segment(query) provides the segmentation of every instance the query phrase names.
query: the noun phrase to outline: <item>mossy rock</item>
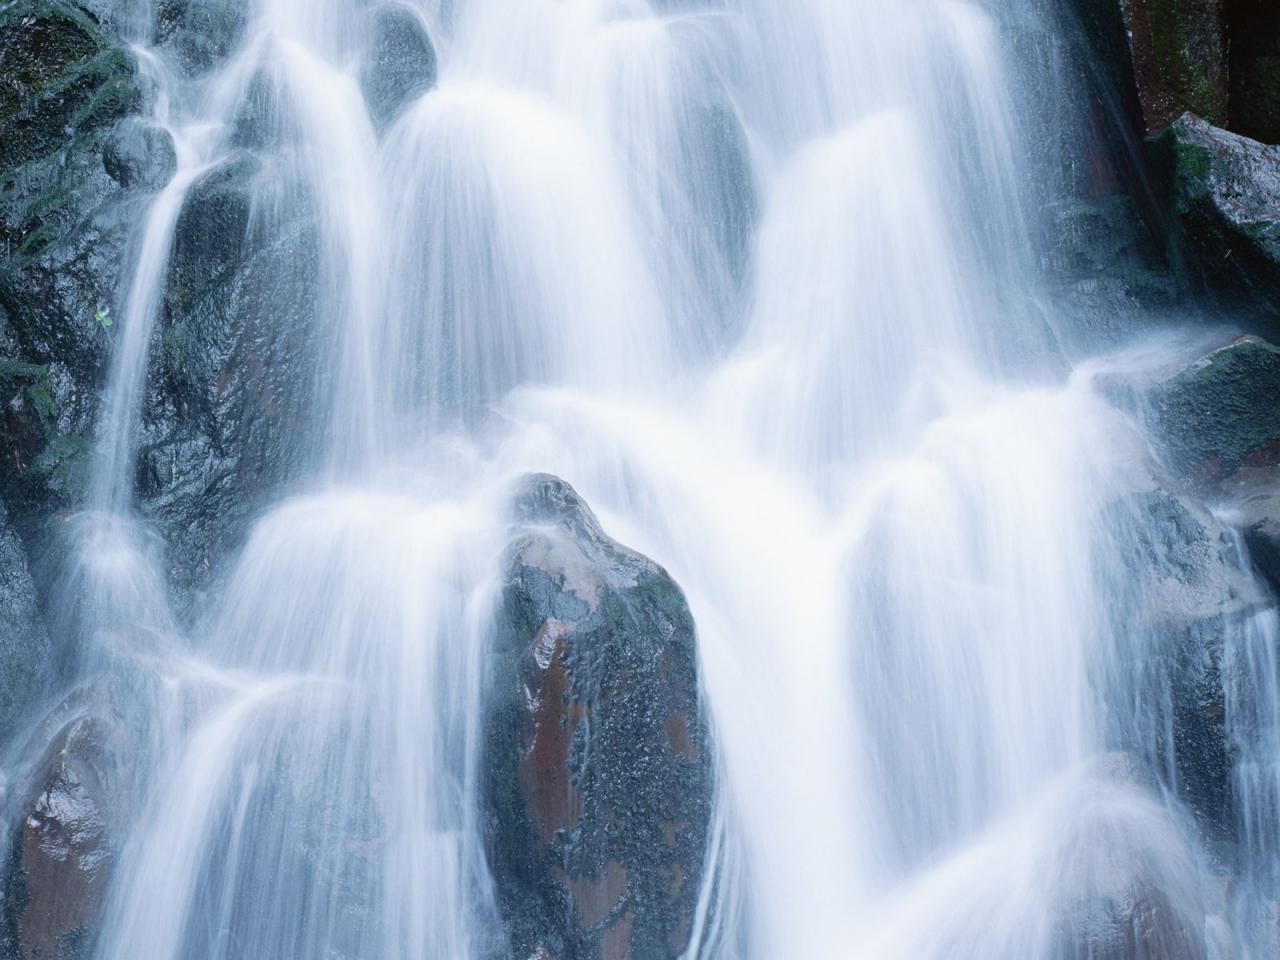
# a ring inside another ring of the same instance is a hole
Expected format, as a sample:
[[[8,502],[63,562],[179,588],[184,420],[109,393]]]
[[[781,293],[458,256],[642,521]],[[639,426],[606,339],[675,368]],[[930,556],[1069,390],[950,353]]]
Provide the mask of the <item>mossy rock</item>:
[[[1134,72],[1148,131],[1158,134],[1187,110],[1220,124],[1227,122],[1228,86],[1227,49],[1222,10],[1223,0],[1123,0],[1122,6],[1132,53]]]
[[[90,458],[88,452],[113,333],[96,318],[111,307],[118,292],[130,233],[146,195],[130,193],[118,178],[126,179],[124,155],[116,155],[115,178],[107,161],[122,121],[142,104],[133,61],[124,48],[82,4],[63,0],[0,3],[0,232],[0,329],[4,333],[0,384],[7,406],[3,429],[12,453],[0,467],[1,491],[23,531],[38,529],[47,515],[82,498]]]
[[[1216,349],[1192,363],[1134,381],[1117,382],[1106,386],[1113,398],[1146,419],[1153,444],[1170,471],[1187,488],[1220,495],[1242,472],[1269,469],[1280,462],[1280,355],[1280,348],[1255,336],[1242,336]]]
[[[1165,180],[1171,221],[1176,224],[1181,250],[1192,269],[1226,305],[1240,309],[1261,330],[1270,331],[1280,319],[1280,147],[1268,146],[1216,127],[1189,113],[1179,118],[1153,145],[1154,155]]]

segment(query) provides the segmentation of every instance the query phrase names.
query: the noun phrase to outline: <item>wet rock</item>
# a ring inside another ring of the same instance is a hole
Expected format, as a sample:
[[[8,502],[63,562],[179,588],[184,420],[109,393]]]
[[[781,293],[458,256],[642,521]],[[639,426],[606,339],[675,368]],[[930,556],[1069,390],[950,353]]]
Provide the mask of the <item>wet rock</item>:
[[[1107,526],[1113,533],[1119,568],[1113,575],[1124,578],[1130,592],[1118,608],[1118,635],[1126,640],[1113,666],[1126,690],[1136,681],[1138,692],[1129,702],[1112,704],[1113,735],[1121,748],[1141,757],[1160,775],[1161,782],[1192,810],[1209,838],[1231,839],[1234,829],[1233,749],[1226,723],[1226,690],[1231,678],[1224,675],[1224,651],[1248,629],[1250,618],[1272,604],[1245,568],[1232,531],[1194,500],[1157,488],[1127,495],[1108,509]]]
[[[1209,955],[1205,939],[1205,907],[1194,873],[1194,859],[1176,824],[1158,804],[1159,791],[1147,764],[1133,754],[1111,753],[1094,760],[1087,769],[1080,796],[1072,798],[1070,819],[1064,824],[1060,850],[1046,867],[1064,895],[1056,906],[1057,942],[1050,955],[1056,960],[1203,960]]]
[[[1269,468],[1280,462],[1280,413],[1274,401],[1280,394],[1280,348],[1255,336],[1240,336],[1190,363],[1114,384],[1113,397],[1145,418],[1155,446],[1172,473],[1187,486],[1219,494],[1231,494],[1236,486],[1246,481],[1251,471]]]
[[[108,316],[120,283],[120,271],[139,199],[125,190],[109,171],[107,158],[119,121],[138,105],[133,61],[78,3],[45,0],[0,6],[0,72],[6,80],[0,87],[0,336],[0,386],[5,404],[5,449],[15,451],[0,464],[0,491],[20,521],[66,504],[78,494],[70,462],[78,460],[88,445],[113,332],[99,318]]]
[[[1280,470],[1257,471],[1250,479],[1254,489],[1245,493],[1233,518],[1239,525],[1254,568],[1276,593],[1280,595],[1280,491]]]
[[[179,62],[190,73],[197,74],[207,71],[229,55],[243,35],[248,5],[230,0],[157,0],[154,15],[154,41],[173,51]]]
[[[1095,896],[1074,905],[1071,915],[1063,924],[1065,930],[1060,948],[1056,953],[1057,960],[1197,960],[1208,957],[1203,935],[1178,915],[1159,888],[1133,884]]]
[[[699,707],[694,626],[680,587],[655,563],[609,539],[588,507],[565,481],[537,474],[523,480],[514,503],[514,525],[498,615],[487,709],[484,795],[489,817],[489,852],[500,903],[516,955],[615,960],[680,956],[688,942],[701,878],[710,805],[711,751],[707,726]]]
[[[113,845],[113,785],[119,781],[119,760],[111,746],[111,721],[91,713],[71,719],[54,737],[51,747],[36,766],[32,785],[19,804],[17,822],[8,843],[0,905],[0,955],[17,960],[83,960],[91,956],[116,852]]]
[[[49,690],[53,674],[53,651],[37,602],[36,592],[22,543],[9,521],[4,506],[0,502],[0,748],[9,743],[31,707]]]
[[[1280,502],[1274,500],[1264,515],[1246,526],[1244,535],[1253,561],[1260,573],[1275,591],[1280,592]]]
[[[1071,318],[1062,333],[1084,337],[1087,344],[1120,343],[1133,336],[1135,330],[1168,324],[1171,313],[1178,309],[1179,288],[1131,199],[1121,193],[1107,196],[1065,201],[1049,208],[1043,221],[1042,262],[1055,293],[1054,304]]]
[[[1120,0],[1132,54],[1133,69],[1148,131],[1157,134],[1188,110],[1221,125],[1227,123],[1227,48],[1222,10],[1224,0]]]
[[[151,191],[159,190],[171,179],[176,167],[176,154],[172,136],[164,129],[135,119],[125,121],[118,125],[104,148],[104,166],[110,176],[124,188],[136,187]]]
[[[369,111],[376,127],[384,130],[404,106],[433,86],[436,80],[437,64],[435,51],[418,17],[409,8],[385,4],[373,11],[372,46],[367,65],[362,76],[362,85]]]
[[[1280,313],[1280,147],[1267,146],[1216,127],[1189,113],[1179,118],[1157,142],[1156,151],[1169,182],[1168,195],[1181,236],[1183,249],[1205,281],[1230,304],[1253,309],[1260,323],[1273,324]]]
[[[172,583],[182,592],[204,588],[222,561],[287,480],[297,475],[306,453],[307,425],[316,414],[318,238],[305,202],[255,205],[255,192],[261,184],[262,162],[242,155],[211,172],[189,192],[177,224],[160,316],[153,338],[137,466],[137,490],[143,512],[159,526],[169,546],[167,560]]]

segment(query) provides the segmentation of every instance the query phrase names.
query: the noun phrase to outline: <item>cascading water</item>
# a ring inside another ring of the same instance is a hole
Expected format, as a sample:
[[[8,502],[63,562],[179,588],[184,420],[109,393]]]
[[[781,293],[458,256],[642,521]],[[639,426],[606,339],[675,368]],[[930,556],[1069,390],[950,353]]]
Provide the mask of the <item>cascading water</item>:
[[[1158,536],[1141,514],[1115,525],[1107,506],[1142,482],[1147,454],[1138,430],[1097,396],[1090,366],[1063,375],[1053,311],[1038,294],[1029,211],[1053,198],[1015,113],[1020,73],[1006,50],[1018,29],[1054,30],[1053,8],[959,0],[408,0],[402,4],[434,41],[439,81],[386,121],[371,117],[359,87],[370,60],[372,7],[356,0],[254,0],[241,46],[212,74],[183,78],[143,46],[138,55],[156,89],[153,117],[178,143],[178,171],[140,224],[77,577],[90,649],[138,695],[137,805],[97,953],[100,958],[479,958],[503,955],[503,934],[476,803],[481,691],[511,479],[531,469],[570,478],[619,539],[663,561],[690,597],[720,768],[711,844],[687,957],[1087,957],[1070,923],[1133,891],[1175,919],[1131,956],[1186,957],[1178,926],[1208,925],[1211,956],[1265,956],[1278,853],[1280,698],[1274,613],[1253,609],[1226,640],[1227,721],[1239,742],[1236,798],[1246,847],[1238,892],[1217,890],[1186,814],[1167,788],[1131,771],[1114,747],[1160,760],[1159,689],[1120,624],[1137,588],[1117,573],[1132,542]],[[260,520],[229,576],[184,637],[130,506],[142,394],[176,226],[190,188],[246,154],[256,158],[250,230],[265,234],[303,220],[315,234],[316,375],[310,482]]]

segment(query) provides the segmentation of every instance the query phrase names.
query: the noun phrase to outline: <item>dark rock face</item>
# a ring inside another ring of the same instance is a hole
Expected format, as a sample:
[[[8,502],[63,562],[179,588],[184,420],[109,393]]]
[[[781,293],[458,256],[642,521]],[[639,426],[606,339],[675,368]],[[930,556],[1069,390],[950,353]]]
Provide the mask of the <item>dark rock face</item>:
[[[1246,336],[1234,340],[1181,369],[1167,372],[1146,381],[1117,385],[1117,397],[1145,417],[1155,445],[1173,474],[1188,486],[1218,494],[1231,492],[1254,472],[1280,464],[1280,412],[1276,407],[1276,397],[1280,395],[1280,349],[1256,337]]]
[[[0,362],[5,457],[0,460],[0,494],[32,551],[46,552],[49,516],[84,502],[102,393],[136,231],[151,196],[172,178],[176,161],[170,135],[136,117],[143,98],[132,60],[89,5],[64,0],[36,0],[0,7],[0,64],[6,79],[0,95]],[[176,229],[165,292],[153,342],[137,462],[137,487],[142,509],[171,541],[167,561],[183,605],[211,578],[220,560],[283,477],[293,476],[302,455],[302,423],[314,406],[314,306],[319,286],[314,218],[277,216],[275,210],[309,210],[294,194],[275,204],[269,190],[296,189],[272,182],[262,191],[259,161],[240,155],[191,189]],[[246,11],[240,3],[163,0],[155,9],[155,34],[192,73],[205,69],[237,43]]]
[[[21,802],[16,825],[10,836],[0,906],[0,955],[17,960],[87,960],[91,955],[115,856],[112,820],[112,785],[119,780],[118,761],[112,749],[110,721],[88,713],[70,721],[57,733],[47,753],[36,766],[31,788]]]
[[[409,9],[386,5],[373,11],[373,35],[371,56],[362,78],[362,84],[370,115],[378,129],[385,129],[402,109],[415,98],[435,85],[437,66],[435,51],[418,18]]]
[[[106,171],[121,187],[158,191],[170,181],[176,168],[175,147],[169,132],[135,118],[120,123],[116,128],[111,139],[104,147],[103,161]]]
[[[1169,201],[1181,234],[1184,251],[1210,286],[1229,299],[1262,312],[1269,324],[1280,311],[1280,147],[1270,147],[1215,127],[1197,117],[1184,114],[1158,141],[1155,148],[1169,179]]]
[[[1226,30],[1230,54],[1229,71],[1229,95],[1230,129],[1253,139],[1272,144],[1280,143],[1280,19],[1271,0],[1225,0]]]
[[[154,41],[173,50],[178,60],[189,73],[200,73],[206,71],[229,54],[243,33],[248,5],[234,0],[157,0],[154,12]]]
[[[139,97],[132,62],[79,4],[49,0],[0,7],[0,71],[6,79],[0,92],[0,318],[0,391],[5,403],[5,449],[15,451],[0,464],[3,494],[19,521],[73,501],[79,496],[112,332],[99,318],[113,305],[138,202],[120,185],[123,179],[143,188],[166,177],[165,168],[163,135],[141,132],[135,144],[118,132],[119,120],[138,107]]]
[[[1132,53],[1133,67],[1148,132],[1159,133],[1185,112],[1189,110],[1219,125],[1227,124],[1227,50],[1222,14],[1223,0],[1121,0]]]
[[[1073,913],[1063,925],[1065,929],[1055,960],[1202,960],[1208,956],[1202,933],[1192,928],[1177,913],[1161,893],[1158,885],[1129,884],[1074,905]]]
[[[54,671],[52,646],[38,607],[36,592],[22,545],[16,533],[9,524],[4,506],[0,502],[0,744],[9,743],[19,725],[27,719],[27,712],[49,688]]]
[[[1280,495],[1274,495],[1280,485],[1273,476],[1269,485],[1273,495],[1251,498],[1243,507],[1242,525],[1244,538],[1255,568],[1273,589],[1280,595]]]
[[[655,563],[607,538],[593,514],[566,482],[539,474],[524,479],[514,504],[514,536],[507,555],[487,709],[485,798],[489,816],[490,858],[502,910],[516,955],[611,960],[677,957],[687,945],[700,884],[709,815],[712,771],[709,733],[699,707],[694,627],[679,586]]]
[[[319,251],[314,222],[304,215],[282,218],[254,210],[261,163],[243,154],[209,174],[189,192],[177,224],[161,312],[153,338],[137,468],[137,491],[144,514],[158,523],[170,548],[167,557],[172,583],[180,590],[202,588],[281,484],[300,469],[315,405],[316,307]]]
[[[1115,534],[1122,575],[1132,591],[1121,614],[1121,636],[1128,638],[1115,667],[1127,683],[1138,682],[1141,692],[1132,703],[1114,705],[1113,732],[1118,747],[1143,758],[1196,815],[1209,837],[1229,839],[1234,829],[1233,750],[1226,724],[1224,657],[1225,647],[1245,629],[1248,618],[1271,603],[1245,571],[1232,533],[1195,501],[1158,489],[1128,495],[1109,509],[1108,526]]]
[[[1053,285],[1056,306],[1071,318],[1066,334],[1084,335],[1089,343],[1119,343],[1132,336],[1137,326],[1153,327],[1168,322],[1170,314],[1178,309],[1179,287],[1169,272],[1163,257],[1134,204],[1123,193],[1065,202],[1046,212],[1043,264]]]

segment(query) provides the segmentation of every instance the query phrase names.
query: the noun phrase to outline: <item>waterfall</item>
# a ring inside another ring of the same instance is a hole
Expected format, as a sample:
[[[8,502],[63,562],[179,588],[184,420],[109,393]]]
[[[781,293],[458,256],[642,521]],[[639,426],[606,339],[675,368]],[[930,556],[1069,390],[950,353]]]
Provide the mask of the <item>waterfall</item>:
[[[1179,937],[1192,930],[1213,957],[1267,955],[1280,852],[1280,621],[1261,600],[1225,628],[1222,674],[1243,853],[1235,890],[1224,890],[1163,758],[1168,681],[1126,618],[1150,599],[1124,566],[1136,545],[1161,542],[1159,520],[1138,509],[1117,520],[1114,503],[1149,480],[1147,439],[1096,389],[1097,364],[1063,356],[1064,320],[1042,288],[1032,244],[1061,181],[1037,154],[1020,30],[1059,30],[1053,3],[959,0],[252,0],[236,49],[208,73],[186,74],[145,41],[136,48],[150,115],[177,143],[177,171],[135,227],[93,480],[67,590],[79,612],[85,676],[104,668],[127,688],[136,794],[97,952],[98,960],[487,958],[507,955],[479,805],[481,704],[513,481],[534,470],[570,479],[615,538],[659,561],[685,589],[696,624],[703,695],[716,742],[716,807],[687,958],[1077,958],[1093,956],[1071,924],[1106,924],[1108,904],[1135,898],[1168,918],[1131,956],[1196,956]],[[298,426],[298,470],[279,499],[267,498],[227,572],[191,611],[174,609],[162,555],[134,506],[149,372],[154,371],[184,209],[197,190],[248,163],[245,238],[307,237],[266,257],[272,273],[308,287],[306,302],[255,306],[266,339],[315,344],[314,377],[286,385],[316,416]],[[378,15],[401,13],[431,41],[437,74],[380,114],[368,93]],[[1241,596],[1260,591],[1237,544]]]

